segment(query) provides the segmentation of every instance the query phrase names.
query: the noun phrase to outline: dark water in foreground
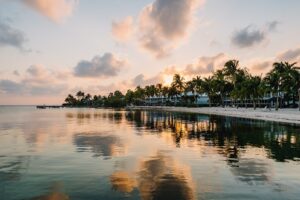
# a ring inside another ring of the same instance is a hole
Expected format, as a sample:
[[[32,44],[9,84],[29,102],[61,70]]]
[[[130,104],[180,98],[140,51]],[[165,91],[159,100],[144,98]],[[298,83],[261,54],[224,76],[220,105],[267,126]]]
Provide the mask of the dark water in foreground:
[[[0,107],[0,200],[38,199],[47,200],[81,199],[85,200],[104,199],[180,199],[300,199],[300,127],[276,123],[241,119],[219,117],[203,115],[156,112],[133,112],[106,110],[84,109],[38,110],[32,107]]]

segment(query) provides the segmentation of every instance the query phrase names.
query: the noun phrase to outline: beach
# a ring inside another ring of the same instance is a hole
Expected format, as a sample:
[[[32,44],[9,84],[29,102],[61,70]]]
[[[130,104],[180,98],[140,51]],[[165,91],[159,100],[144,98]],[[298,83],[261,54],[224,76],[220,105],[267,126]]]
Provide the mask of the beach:
[[[199,108],[179,107],[156,106],[132,106],[127,109],[134,110],[155,110],[171,112],[197,113],[202,114],[214,115],[234,117],[250,119],[254,119],[261,120],[278,122],[296,124],[300,124],[300,112],[297,108],[293,109],[280,109],[277,111],[274,109],[269,110],[264,108],[258,108],[255,110],[252,108],[234,108],[224,107],[226,108],[218,107],[203,107]]]

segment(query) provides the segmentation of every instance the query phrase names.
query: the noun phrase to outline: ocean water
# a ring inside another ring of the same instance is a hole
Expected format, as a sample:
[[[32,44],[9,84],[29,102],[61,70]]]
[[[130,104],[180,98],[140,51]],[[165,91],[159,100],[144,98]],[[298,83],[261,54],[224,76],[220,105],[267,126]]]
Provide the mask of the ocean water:
[[[0,200],[23,200],[31,199],[54,200],[142,199],[146,200],[155,199],[278,199],[300,199],[300,127],[296,125],[206,115],[143,111],[132,111],[101,109],[48,109],[40,110],[30,106],[0,106]]]

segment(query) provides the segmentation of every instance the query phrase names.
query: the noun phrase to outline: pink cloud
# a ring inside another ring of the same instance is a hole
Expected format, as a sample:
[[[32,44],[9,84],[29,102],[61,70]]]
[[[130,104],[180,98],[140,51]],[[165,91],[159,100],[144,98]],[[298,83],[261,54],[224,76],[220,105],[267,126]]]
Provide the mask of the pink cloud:
[[[65,18],[70,16],[73,12],[74,8],[78,1],[76,0],[22,0],[25,4],[39,12],[52,20],[56,22],[62,22]]]
[[[133,18],[129,16],[124,19],[125,20],[118,21],[114,21],[112,24],[112,31],[111,29],[114,38],[118,41],[120,42],[124,42],[128,41],[131,37],[133,33]]]
[[[139,42],[142,47],[146,50],[151,53],[157,58],[161,58],[166,56],[170,54],[173,50],[179,46],[180,42],[188,36],[194,18],[194,14],[196,9],[202,1],[196,0],[155,0],[153,3],[145,7],[141,12],[139,16],[138,30],[139,34]]]

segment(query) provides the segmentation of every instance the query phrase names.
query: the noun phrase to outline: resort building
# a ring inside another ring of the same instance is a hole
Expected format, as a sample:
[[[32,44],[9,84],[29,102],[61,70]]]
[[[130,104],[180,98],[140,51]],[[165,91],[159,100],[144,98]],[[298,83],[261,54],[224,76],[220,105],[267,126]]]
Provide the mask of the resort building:
[[[209,99],[207,94],[201,94],[189,92],[187,93],[182,93],[181,95],[171,96],[173,97],[159,96],[155,96],[149,97],[144,100],[143,104],[149,106],[153,106],[180,105],[192,105],[201,107],[202,106],[209,106]],[[253,99],[238,99],[234,100],[230,97],[226,97],[223,101],[223,106],[236,107],[254,107],[254,104]],[[277,95],[275,95],[271,93],[267,93],[261,98],[259,98],[255,100],[256,106],[259,107],[275,107],[276,105],[277,99]],[[280,108],[281,107],[287,107],[290,105],[286,105],[283,103],[284,93],[280,92],[278,98]],[[214,106],[220,106],[220,100],[218,104],[216,102],[212,100],[211,105]],[[291,104],[294,102],[290,102]]]

